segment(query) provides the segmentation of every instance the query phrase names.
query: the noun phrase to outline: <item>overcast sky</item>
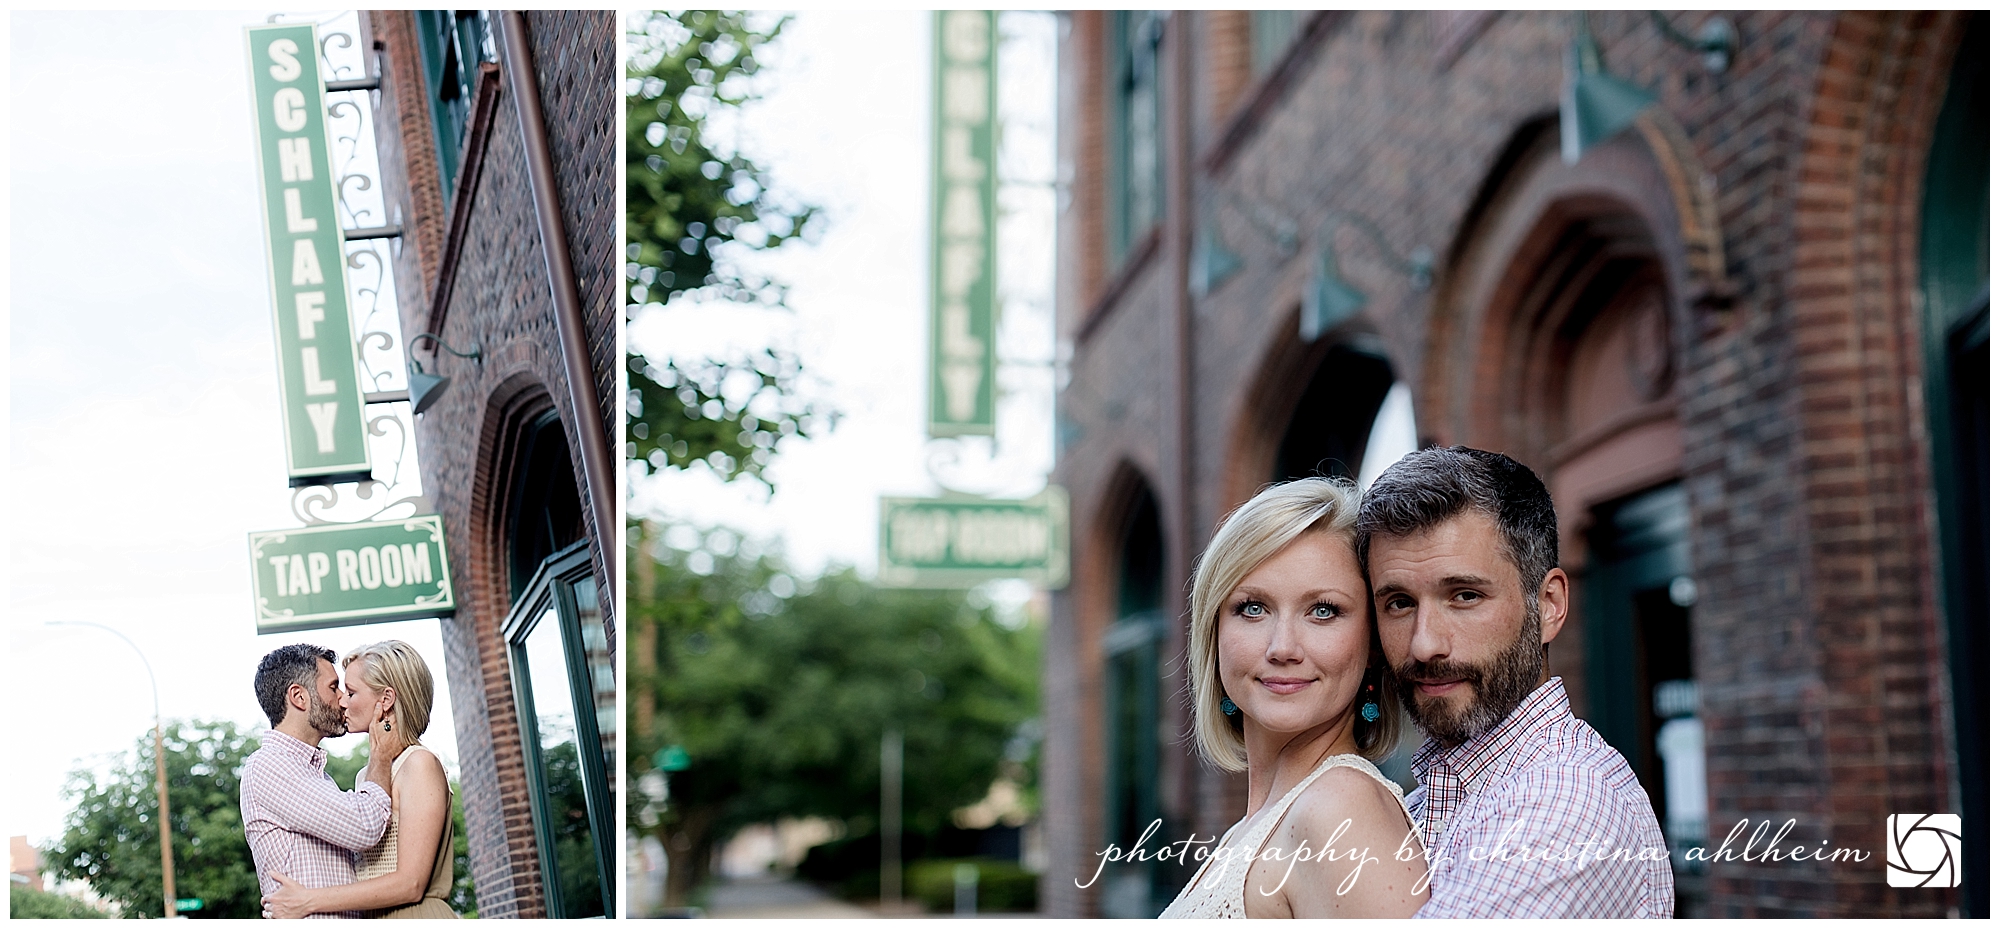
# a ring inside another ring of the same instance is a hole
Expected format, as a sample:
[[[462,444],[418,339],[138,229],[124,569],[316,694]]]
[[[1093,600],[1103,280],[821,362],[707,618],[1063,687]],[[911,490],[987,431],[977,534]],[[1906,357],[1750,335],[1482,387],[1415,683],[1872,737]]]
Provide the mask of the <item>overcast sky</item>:
[[[11,778],[7,830],[41,844],[60,833],[66,772],[130,749],[152,726],[152,696],[141,660],[113,635],[89,628],[41,626],[48,620],[81,620],[114,627],[138,644],[158,678],[160,709],[167,718],[230,719],[254,731],[265,726],[250,687],[257,659],[283,643],[308,640],[338,650],[387,638],[407,639],[444,675],[436,620],[364,626],[288,636],[255,635],[246,534],[297,525],[286,480],[242,27],[266,20],[260,13],[13,13],[10,19],[10,428],[9,743]],[[443,681],[427,742],[457,765]],[[326,743],[343,752],[362,742],[358,736]]]

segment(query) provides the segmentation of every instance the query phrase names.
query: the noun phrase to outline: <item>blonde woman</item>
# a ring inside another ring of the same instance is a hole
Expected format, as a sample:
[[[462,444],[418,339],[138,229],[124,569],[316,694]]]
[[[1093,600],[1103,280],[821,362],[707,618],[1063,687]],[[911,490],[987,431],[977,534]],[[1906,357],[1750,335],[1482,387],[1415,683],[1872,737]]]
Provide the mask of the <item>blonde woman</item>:
[[[1248,772],[1247,816],[1230,829],[1163,916],[1167,918],[1234,918],[1409,917],[1429,898],[1423,849],[1397,787],[1371,764],[1394,749],[1403,723],[1375,633],[1369,593],[1353,545],[1360,494],[1350,481],[1312,478],[1271,486],[1228,516],[1200,560],[1191,597],[1189,667],[1196,740],[1207,759],[1227,771]]]
[[[405,642],[393,640],[358,648],[343,658],[346,724],[357,732],[380,720],[392,739],[387,748],[393,758],[391,818],[381,842],[358,855],[355,883],[321,888],[305,888],[281,874],[273,875],[281,889],[264,898],[265,915],[274,918],[298,918],[309,914],[367,910],[371,918],[458,918],[446,901],[453,885],[453,866],[450,789],[441,761],[418,741],[429,723],[434,691],[432,674],[416,649]]]

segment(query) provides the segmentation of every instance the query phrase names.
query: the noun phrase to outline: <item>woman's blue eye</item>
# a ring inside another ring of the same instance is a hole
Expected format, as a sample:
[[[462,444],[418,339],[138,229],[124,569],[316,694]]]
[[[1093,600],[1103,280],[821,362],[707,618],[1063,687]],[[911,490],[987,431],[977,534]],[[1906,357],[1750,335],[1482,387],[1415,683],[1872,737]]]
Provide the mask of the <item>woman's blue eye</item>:
[[[1257,617],[1264,615],[1264,608],[1262,604],[1254,602],[1247,602],[1237,607],[1237,612],[1241,615],[1248,617]]]
[[[1314,606],[1311,611],[1311,615],[1316,618],[1324,619],[1333,618],[1337,613],[1336,609],[1330,605],[1322,603]]]

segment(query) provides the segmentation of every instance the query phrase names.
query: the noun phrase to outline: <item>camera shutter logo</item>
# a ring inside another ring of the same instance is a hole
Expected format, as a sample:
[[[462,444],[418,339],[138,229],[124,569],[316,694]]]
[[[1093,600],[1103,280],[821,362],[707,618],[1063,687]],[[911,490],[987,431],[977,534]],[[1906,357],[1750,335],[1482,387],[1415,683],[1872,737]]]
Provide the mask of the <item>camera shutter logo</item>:
[[[1960,817],[1955,814],[1896,814],[1889,817],[1887,823],[1887,884],[1893,887],[1958,887],[1961,879],[1959,864],[1961,833]]]

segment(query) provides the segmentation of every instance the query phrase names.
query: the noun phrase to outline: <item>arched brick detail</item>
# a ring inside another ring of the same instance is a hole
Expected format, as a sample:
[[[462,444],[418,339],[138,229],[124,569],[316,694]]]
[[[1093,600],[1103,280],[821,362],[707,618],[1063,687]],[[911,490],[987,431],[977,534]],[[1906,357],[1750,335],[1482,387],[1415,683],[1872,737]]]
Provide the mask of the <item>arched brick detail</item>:
[[[462,762],[468,833],[487,836],[470,864],[483,916],[492,911],[527,918],[541,917],[544,907],[527,778],[508,656],[500,628],[512,604],[506,546],[507,509],[527,425],[555,405],[552,393],[536,372],[547,363],[535,344],[517,340],[496,353],[490,375],[495,383],[481,409],[476,469],[464,498],[465,512],[447,524],[464,526],[464,539],[457,540],[464,576],[478,582],[461,585],[462,609],[446,626],[446,647],[454,672],[481,683],[453,691],[481,695],[475,706],[459,706],[472,701],[454,699],[454,717],[460,728],[475,727],[460,743],[486,742],[492,746],[490,754],[467,753]]]
[[[1929,139],[1963,25],[1953,13],[1899,11],[1843,13],[1834,20],[1809,107],[1797,177],[1796,232],[1787,298],[1792,306],[1808,571],[1805,582],[1824,687],[1819,706],[1828,757],[1823,805],[1831,845],[1879,848],[1890,813],[1947,810],[1949,776],[1943,687],[1940,618],[1933,591],[1929,481],[1924,441],[1916,267],[1919,208]],[[1918,895],[1889,889],[1873,861],[1837,870],[1826,913],[1939,917],[1957,901],[1953,891]],[[1771,870],[1733,866],[1715,872],[1715,896],[1749,907]]]
[[[1115,619],[1122,530],[1145,492],[1158,499],[1158,479],[1130,457],[1120,457],[1108,468],[1071,488],[1075,513],[1088,515],[1074,520],[1071,583],[1056,596],[1061,600],[1044,641],[1043,715],[1048,736],[1043,752],[1043,788],[1045,802],[1065,810],[1063,821],[1047,820],[1046,846],[1051,856],[1040,885],[1044,912],[1084,915],[1096,914],[1101,887],[1077,888],[1074,877],[1093,873],[1095,861],[1080,856],[1080,850],[1102,847],[1105,754],[1102,635]]]

